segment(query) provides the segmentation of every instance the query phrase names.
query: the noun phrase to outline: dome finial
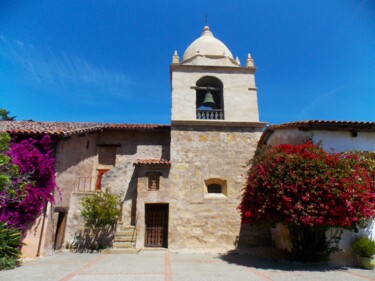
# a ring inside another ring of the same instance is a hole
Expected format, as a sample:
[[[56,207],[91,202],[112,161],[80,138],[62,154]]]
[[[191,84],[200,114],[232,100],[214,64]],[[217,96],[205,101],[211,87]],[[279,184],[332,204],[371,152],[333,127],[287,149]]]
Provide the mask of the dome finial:
[[[209,26],[206,25],[206,27],[205,25],[201,36],[209,36],[213,37],[213,34],[210,30]]]
[[[179,62],[179,57],[176,49],[174,52],[174,54],[172,58],[172,64],[178,64]]]

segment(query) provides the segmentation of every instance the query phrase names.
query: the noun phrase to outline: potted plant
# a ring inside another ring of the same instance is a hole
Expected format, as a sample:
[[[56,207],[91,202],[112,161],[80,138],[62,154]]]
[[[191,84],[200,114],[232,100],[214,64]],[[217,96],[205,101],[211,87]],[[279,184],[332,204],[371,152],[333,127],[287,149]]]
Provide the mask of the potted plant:
[[[357,254],[358,258],[359,265],[364,268],[369,269],[374,269],[375,263],[375,258],[372,256],[375,255],[375,242],[369,238],[364,236],[359,236],[361,237],[356,237],[353,242],[353,249],[356,254]]]

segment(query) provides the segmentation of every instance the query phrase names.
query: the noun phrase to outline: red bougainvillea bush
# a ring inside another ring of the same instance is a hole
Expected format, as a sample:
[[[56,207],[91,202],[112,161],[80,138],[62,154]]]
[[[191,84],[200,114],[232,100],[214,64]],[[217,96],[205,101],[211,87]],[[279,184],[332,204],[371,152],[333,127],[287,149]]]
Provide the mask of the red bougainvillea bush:
[[[19,196],[2,196],[1,204],[0,221],[5,221],[13,227],[21,229],[24,234],[28,226],[30,226],[40,214],[46,202],[54,202],[53,191],[55,187],[55,179],[54,162],[52,146],[52,142],[49,136],[46,135],[38,139],[31,138],[18,141],[12,140],[9,146],[9,150],[6,153],[10,159],[10,163],[18,167],[18,172],[23,181],[27,178],[27,183],[24,188],[13,191],[23,193]]]
[[[374,170],[370,169],[365,157],[357,153],[328,153],[319,146],[308,141],[300,145],[293,145],[285,144],[272,147],[266,147],[257,153],[248,172],[247,182],[239,208],[242,216],[242,223],[282,223],[288,227],[293,248],[294,258],[303,261],[320,261],[328,258],[330,253],[336,251],[341,231],[336,232],[330,239],[325,237],[328,228],[355,230],[359,227],[364,226],[374,214]]]

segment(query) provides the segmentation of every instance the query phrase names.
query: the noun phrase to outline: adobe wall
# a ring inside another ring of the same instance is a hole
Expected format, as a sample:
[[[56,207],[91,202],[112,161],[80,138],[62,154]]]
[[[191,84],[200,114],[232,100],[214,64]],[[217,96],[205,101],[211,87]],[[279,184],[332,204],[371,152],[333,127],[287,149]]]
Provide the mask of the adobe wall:
[[[107,131],[79,136],[75,135],[59,141],[56,150],[56,184],[60,187],[62,200],[60,200],[59,194],[55,193],[56,207],[69,207],[70,196],[73,191],[87,191],[95,189],[95,185],[97,173],[97,169],[104,168],[113,168],[113,165],[106,165],[100,164],[98,154],[101,148],[97,145],[110,144],[115,144],[120,146],[114,148],[116,156],[115,165],[117,166],[124,162],[132,155],[136,155],[140,158],[169,158],[169,141],[170,143],[169,131],[159,132],[161,133],[149,131],[142,132],[134,131]]]
[[[57,217],[53,211],[53,206],[48,202],[45,212],[43,211],[40,215],[35,221],[33,225],[30,226],[26,233],[26,236],[23,241],[24,245],[21,250],[22,254],[22,258],[34,258],[39,256],[43,256],[50,255],[54,252],[53,248],[54,242],[54,237],[55,225]]]
[[[103,231],[94,229],[93,231],[85,227],[85,222],[81,215],[81,200],[86,197],[93,196],[94,193],[73,192],[71,198],[70,203],[70,207],[68,215],[66,228],[65,235],[65,245],[73,245],[79,249],[84,247],[88,248],[96,243],[100,243],[106,246],[110,246],[112,242],[114,233],[114,229],[108,228]]]
[[[40,215],[36,221],[27,232],[25,240],[26,245],[22,249],[22,256],[31,258],[39,256],[51,255],[54,251],[54,243],[58,213],[54,211],[55,207],[69,208],[69,204],[72,192],[77,188],[77,179],[84,177],[91,178],[94,163],[93,159],[96,152],[96,134],[91,134],[87,135],[81,136],[74,135],[58,141],[56,148],[55,161],[56,183],[60,191],[54,190],[55,205],[48,204],[46,212]]]
[[[92,175],[95,162],[95,158],[97,153],[97,134],[90,134],[88,135],[80,136],[74,135],[66,139],[63,139],[58,142],[56,152],[56,162],[55,166],[56,172],[56,183],[61,192],[61,200],[59,195],[55,190],[55,207],[69,207],[70,197],[72,192],[80,188],[90,190],[92,183]]]
[[[258,140],[261,134],[261,128],[230,127],[203,127],[173,126],[171,134],[171,158],[172,164],[170,172],[170,202],[169,249],[189,249],[211,251],[219,251],[233,249],[238,242],[241,224],[239,211],[236,209],[240,201],[240,195],[245,183],[246,173],[248,168],[247,163],[252,158],[257,146]],[[207,194],[205,180],[211,178],[220,178],[226,180],[227,186],[227,192],[226,196],[219,194]]]
[[[82,163],[89,161],[91,165],[87,168],[87,173],[92,178],[91,191],[95,191],[95,186],[97,169],[107,168],[110,169],[102,178],[102,189],[109,189],[112,193],[119,194],[123,202],[121,222],[128,225],[134,224],[135,220],[135,211],[134,213],[136,194],[136,178],[134,172],[134,163],[137,159],[164,158],[169,158],[169,145],[170,137],[169,130],[165,130],[160,132],[146,131],[105,131],[97,135],[95,143],[95,154],[86,159],[82,159]],[[82,198],[86,196],[90,196],[90,192],[73,191],[70,200],[66,231],[65,236],[65,242],[72,243],[79,235],[85,231],[85,224],[80,214],[81,202]],[[114,153],[116,154],[114,166],[100,163],[99,158],[99,151],[99,150],[106,146],[116,145]],[[75,169],[81,168],[79,164]]]
[[[169,159],[169,155],[170,135],[169,130],[164,130],[159,132],[149,131],[106,131],[100,134],[97,141],[98,144],[117,144],[121,145],[116,149],[116,166],[126,161],[130,155],[138,155],[139,158],[164,158]]]

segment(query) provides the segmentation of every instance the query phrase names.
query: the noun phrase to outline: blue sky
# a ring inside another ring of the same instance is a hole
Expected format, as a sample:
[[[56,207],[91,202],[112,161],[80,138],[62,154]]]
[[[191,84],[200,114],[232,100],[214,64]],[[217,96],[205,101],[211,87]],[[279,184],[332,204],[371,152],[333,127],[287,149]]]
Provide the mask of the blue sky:
[[[90,121],[132,123],[170,123],[170,95],[169,66],[175,49],[181,57],[187,46],[201,34],[207,13],[208,24],[216,37],[225,43],[231,51],[244,65],[248,51],[252,54],[256,67],[260,120],[271,124],[306,119],[375,121],[375,1],[335,0],[300,0],[186,1],[98,1],[0,0],[0,108],[6,108],[19,120],[32,119],[36,121]]]

